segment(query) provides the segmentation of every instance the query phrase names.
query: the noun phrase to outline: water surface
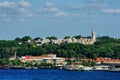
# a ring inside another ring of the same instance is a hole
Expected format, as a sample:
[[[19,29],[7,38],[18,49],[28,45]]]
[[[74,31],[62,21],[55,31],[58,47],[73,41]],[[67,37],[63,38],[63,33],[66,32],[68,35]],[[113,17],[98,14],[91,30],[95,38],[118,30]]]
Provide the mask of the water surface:
[[[45,69],[33,69],[29,70],[21,69],[1,69],[0,72],[0,80],[120,80],[120,72],[116,72],[102,71],[71,71],[61,70]]]

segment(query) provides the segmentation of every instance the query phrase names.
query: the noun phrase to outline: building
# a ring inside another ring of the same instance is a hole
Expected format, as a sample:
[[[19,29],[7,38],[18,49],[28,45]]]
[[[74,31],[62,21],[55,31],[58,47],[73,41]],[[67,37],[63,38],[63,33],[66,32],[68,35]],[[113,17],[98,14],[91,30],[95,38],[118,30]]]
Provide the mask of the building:
[[[95,40],[96,42],[96,33],[94,29],[92,32],[92,40]]]
[[[44,63],[49,63],[55,66],[58,65],[66,65],[65,58],[56,57],[56,54],[46,54],[48,55],[36,56],[25,56],[21,57],[21,59],[20,60],[25,63],[26,62],[31,62],[35,61],[39,63],[39,64]]]
[[[42,62],[45,63],[49,63],[55,66],[58,65],[66,65],[66,61],[65,63],[63,58],[54,57],[56,58],[43,58]]]
[[[84,45],[89,44],[94,44],[95,41],[96,43],[96,33],[94,29],[92,32],[91,38],[89,37],[90,38],[84,37],[83,37],[79,39],[74,38],[64,39],[52,40],[46,39],[42,39],[34,42],[38,43],[37,44],[37,46],[40,46],[44,44],[54,44],[59,45],[63,43],[77,43],[86,44]]]
[[[58,40],[51,40],[52,45],[53,44],[57,44],[58,45],[62,44],[63,40],[64,39],[60,39]]]
[[[42,40],[39,39],[38,41],[34,41],[37,43],[37,46],[40,46],[44,44],[49,44],[50,42],[50,40],[48,39],[40,39]]]
[[[94,44],[95,41],[96,43],[96,33],[94,29],[92,32],[92,34],[91,38],[90,38],[83,37],[79,39],[73,38],[69,39],[65,39],[64,38],[63,43],[77,43],[86,44],[84,45],[89,44]]]

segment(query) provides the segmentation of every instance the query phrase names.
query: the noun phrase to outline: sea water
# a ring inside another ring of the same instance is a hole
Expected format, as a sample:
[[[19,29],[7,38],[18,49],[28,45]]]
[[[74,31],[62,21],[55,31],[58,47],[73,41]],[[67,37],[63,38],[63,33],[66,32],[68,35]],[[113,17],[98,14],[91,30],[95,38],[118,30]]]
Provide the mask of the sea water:
[[[102,71],[70,71],[62,70],[46,69],[27,69],[29,70],[23,69],[0,69],[0,80],[120,80],[120,72],[116,72]]]

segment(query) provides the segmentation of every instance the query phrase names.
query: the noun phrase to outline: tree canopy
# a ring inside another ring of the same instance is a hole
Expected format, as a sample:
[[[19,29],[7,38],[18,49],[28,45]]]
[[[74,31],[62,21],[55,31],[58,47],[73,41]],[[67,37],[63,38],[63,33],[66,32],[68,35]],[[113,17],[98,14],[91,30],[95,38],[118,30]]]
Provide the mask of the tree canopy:
[[[79,43],[64,43],[60,45],[56,45],[51,43],[52,44],[45,44],[41,46],[36,46],[33,44],[24,43],[20,45],[19,42],[19,41],[23,41],[23,42],[33,38],[29,37],[31,36],[26,36],[24,37],[20,39],[21,38],[17,38],[14,40],[0,40],[0,57],[4,58],[8,58],[14,55],[15,52],[17,52],[17,56],[21,57],[22,56],[29,55],[36,56],[40,56],[40,55],[52,53],[55,54],[60,57],[64,57],[71,58],[71,57],[90,58],[96,59],[98,57],[104,57],[115,58],[119,58],[120,60],[120,39],[116,39],[106,36],[101,37],[97,38],[97,40],[94,44],[90,45],[86,45]],[[54,36],[52,37],[48,37],[48,39],[58,39]],[[38,39],[37,37],[36,39]]]

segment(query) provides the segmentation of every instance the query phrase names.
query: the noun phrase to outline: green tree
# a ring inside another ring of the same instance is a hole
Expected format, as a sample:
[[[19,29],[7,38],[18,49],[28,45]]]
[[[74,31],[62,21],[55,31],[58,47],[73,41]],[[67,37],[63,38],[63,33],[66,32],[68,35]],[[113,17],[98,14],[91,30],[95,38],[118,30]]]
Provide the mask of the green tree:
[[[14,39],[16,40],[14,41],[20,42],[21,40],[22,39],[18,37]]]
[[[114,56],[113,57],[115,58],[119,58],[120,60],[120,45],[115,46],[113,48],[114,52]]]
[[[64,39],[70,39],[70,36],[65,36]]]
[[[30,36],[29,36],[24,36],[21,40],[24,42],[32,39],[31,38]]]
[[[21,66],[23,64],[17,57],[17,59],[10,61],[11,66]]]
[[[42,40],[42,38],[38,37],[34,38],[35,41]]]
[[[67,50],[68,55],[66,56],[69,58],[75,57],[76,53],[74,50]]]
[[[3,65],[8,65],[9,63],[9,59],[3,58],[4,59],[0,59],[0,63]]]
[[[76,35],[78,36],[73,36],[73,38],[79,39],[83,37],[80,35]]]
[[[57,40],[57,37],[53,36],[49,37],[46,37],[46,39],[53,40]]]
[[[89,61],[84,61],[81,63],[85,66],[89,66]]]

